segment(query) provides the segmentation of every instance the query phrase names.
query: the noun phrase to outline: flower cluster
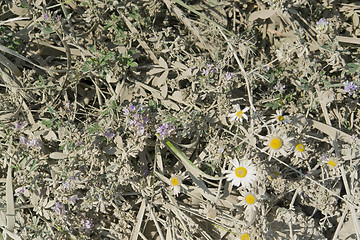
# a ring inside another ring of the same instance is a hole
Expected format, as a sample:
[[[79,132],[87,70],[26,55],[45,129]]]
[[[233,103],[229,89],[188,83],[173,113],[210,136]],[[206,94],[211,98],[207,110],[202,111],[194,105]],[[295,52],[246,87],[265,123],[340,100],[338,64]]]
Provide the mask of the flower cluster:
[[[147,129],[147,124],[150,120],[143,114],[143,110],[141,107],[137,107],[134,105],[130,104],[129,107],[125,107],[123,111],[127,119],[127,122],[128,128],[132,130],[137,136],[141,136],[145,137],[147,136],[146,127]]]
[[[169,123],[165,123],[163,124],[156,129],[156,134],[157,132],[160,136],[160,137],[162,140],[170,136],[171,134],[175,129],[174,125],[173,125]]]
[[[23,136],[20,136],[19,138],[19,142],[20,144],[25,146],[29,148],[34,150],[42,148],[41,147],[41,141],[37,138],[36,137],[30,140]]]
[[[316,26],[315,27],[318,32],[322,33],[326,33],[328,31],[329,23],[326,19],[322,18],[320,20],[316,22]]]
[[[357,92],[359,87],[356,83],[352,82],[349,82],[347,81],[343,83],[344,85],[344,90],[351,95],[354,95],[352,94],[356,95]]]
[[[208,76],[210,73],[214,73],[218,71],[217,70],[214,66],[215,65],[210,64],[206,64],[202,69],[202,73],[200,73],[204,76]]]

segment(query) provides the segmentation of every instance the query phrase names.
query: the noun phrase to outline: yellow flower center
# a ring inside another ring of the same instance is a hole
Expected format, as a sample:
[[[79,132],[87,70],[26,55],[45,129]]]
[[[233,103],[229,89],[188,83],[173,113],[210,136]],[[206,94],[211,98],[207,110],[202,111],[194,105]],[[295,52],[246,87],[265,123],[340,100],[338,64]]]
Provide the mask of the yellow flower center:
[[[236,167],[235,174],[238,178],[243,178],[247,175],[247,171],[246,168],[242,167],[238,167],[237,169]]]
[[[269,144],[271,148],[277,150],[281,148],[282,146],[282,140],[278,137],[273,137],[275,138],[271,139],[270,144]]]
[[[245,198],[246,203],[250,205],[254,204],[256,200],[256,197],[252,194],[248,194]]]
[[[296,149],[300,152],[304,152],[305,148],[305,146],[303,144],[299,143],[296,145]]]
[[[249,238],[250,235],[246,233],[241,235],[241,240],[250,240],[250,236]]]
[[[336,166],[336,162],[334,160],[330,159],[328,162],[328,163],[331,167],[335,167]]]
[[[237,117],[241,118],[244,113],[242,112],[244,111],[238,111],[236,114]]]
[[[282,115],[278,115],[277,118],[280,122],[284,121],[284,117]]]
[[[174,187],[175,186],[179,185],[179,181],[178,178],[174,177],[171,178],[171,183]]]

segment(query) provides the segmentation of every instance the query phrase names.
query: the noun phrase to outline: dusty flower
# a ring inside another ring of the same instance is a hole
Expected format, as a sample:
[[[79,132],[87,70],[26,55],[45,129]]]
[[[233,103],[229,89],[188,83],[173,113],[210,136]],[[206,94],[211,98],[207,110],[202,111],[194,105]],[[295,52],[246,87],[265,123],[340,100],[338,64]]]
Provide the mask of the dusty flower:
[[[285,88],[285,85],[279,82],[278,84],[274,86],[274,90],[276,91],[280,91],[278,92],[283,93]]]
[[[235,159],[231,160],[231,164],[233,165],[233,169],[231,170],[225,170],[227,180],[233,182],[231,183],[235,186],[239,186],[241,185],[246,188],[250,187],[252,184],[256,179],[256,167],[249,161],[251,160],[243,159],[239,162],[237,158],[233,158]]]
[[[352,82],[349,82],[347,81],[343,83],[344,85],[344,90],[350,94],[351,95],[356,94],[356,93],[358,89],[358,85],[356,83]]]
[[[337,158],[333,157],[323,157],[323,163],[330,169],[334,169],[338,167],[339,166],[339,162]]]
[[[249,109],[249,107],[246,107],[243,109],[242,110],[238,104],[234,106],[235,110],[235,112],[228,115],[228,116],[230,119],[230,121],[240,120],[242,124],[243,121],[243,117],[246,120],[248,120],[248,116],[244,113],[247,112]]]
[[[294,155],[296,158],[300,158],[304,159],[308,157],[307,150],[306,146],[302,143],[300,142],[296,142],[293,147]]]
[[[111,129],[107,129],[105,133],[105,136],[110,140],[111,140],[116,136],[112,131]]]
[[[326,33],[328,29],[329,23],[326,19],[322,18],[320,20],[316,22],[316,26],[315,27],[318,32],[322,33]]]
[[[288,120],[286,116],[285,117],[282,110],[276,110],[276,113],[271,115],[272,119],[268,122],[272,123],[270,122],[276,122],[281,124],[288,123],[289,120]]]
[[[181,192],[181,188],[185,188],[186,190],[186,186],[183,184],[182,183],[185,178],[186,178],[184,174],[184,173],[176,175],[173,174],[170,179],[170,185],[173,191],[173,193],[176,197]]]
[[[163,139],[169,137],[171,134],[175,129],[175,127],[169,123],[165,123],[163,124],[159,127],[156,129],[156,133],[158,133],[159,134],[161,139]]]
[[[292,138],[288,138],[285,133],[279,130],[273,129],[272,133],[267,136],[264,145],[266,146],[261,150],[264,151],[268,151],[270,156],[274,156],[276,157],[280,155],[286,156],[288,155],[287,150],[288,147]]]
[[[245,233],[241,234],[240,238],[235,239],[237,240],[250,240],[250,235],[248,233]]]
[[[251,213],[256,211],[257,207],[259,207],[259,205],[258,196],[252,192],[246,191],[242,191],[240,194],[242,195],[237,198],[240,200],[239,205],[245,207],[245,214],[247,215]]]
[[[23,130],[27,125],[27,123],[22,121],[20,121],[16,123],[15,126],[17,130]]]

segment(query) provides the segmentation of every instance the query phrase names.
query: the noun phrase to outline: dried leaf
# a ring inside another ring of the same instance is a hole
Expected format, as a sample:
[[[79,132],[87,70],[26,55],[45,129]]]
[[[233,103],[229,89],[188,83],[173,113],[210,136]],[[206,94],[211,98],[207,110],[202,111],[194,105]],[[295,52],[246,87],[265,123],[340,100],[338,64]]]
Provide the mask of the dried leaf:
[[[15,216],[14,199],[14,195],[12,177],[12,172],[10,167],[9,167],[7,172],[6,185],[6,216],[7,214],[6,221],[6,226],[8,230],[12,231],[14,230],[15,222]]]
[[[49,157],[53,159],[62,159],[67,158],[68,155],[62,152],[54,152],[50,154]]]
[[[254,21],[260,18],[261,19],[266,19],[272,17],[276,12],[276,10],[262,10],[254,12],[250,15],[249,20],[250,21]]]

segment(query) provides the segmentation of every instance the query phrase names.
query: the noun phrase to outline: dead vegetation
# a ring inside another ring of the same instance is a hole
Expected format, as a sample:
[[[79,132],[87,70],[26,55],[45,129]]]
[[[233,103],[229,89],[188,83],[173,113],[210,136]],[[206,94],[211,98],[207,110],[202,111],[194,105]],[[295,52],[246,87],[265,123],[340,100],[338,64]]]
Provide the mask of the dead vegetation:
[[[83,0],[53,1],[6,1],[0,2],[0,138],[2,195],[0,217],[2,239],[283,239],[360,239],[359,210],[359,100],[359,4],[351,1],[266,0],[252,1],[233,0],[223,1],[182,0],[144,1]]]

